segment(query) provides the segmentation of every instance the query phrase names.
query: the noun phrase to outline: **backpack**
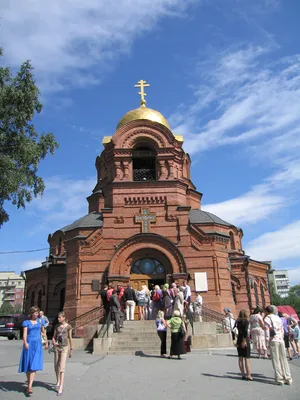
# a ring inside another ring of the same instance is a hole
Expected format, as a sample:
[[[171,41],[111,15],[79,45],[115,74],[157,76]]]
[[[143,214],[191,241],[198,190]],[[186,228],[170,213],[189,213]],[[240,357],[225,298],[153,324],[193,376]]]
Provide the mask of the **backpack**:
[[[160,300],[160,296],[158,292],[156,290],[155,292],[152,299],[153,301],[157,301]]]

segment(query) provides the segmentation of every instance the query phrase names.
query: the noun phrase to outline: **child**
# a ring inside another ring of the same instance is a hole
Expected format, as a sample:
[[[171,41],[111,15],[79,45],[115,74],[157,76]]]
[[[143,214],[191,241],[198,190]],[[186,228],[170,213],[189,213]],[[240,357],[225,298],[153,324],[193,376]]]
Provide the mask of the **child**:
[[[291,338],[290,338],[294,352],[294,356],[295,356],[298,358],[300,354],[300,320],[297,325],[296,325],[292,328],[290,328],[291,334]]]

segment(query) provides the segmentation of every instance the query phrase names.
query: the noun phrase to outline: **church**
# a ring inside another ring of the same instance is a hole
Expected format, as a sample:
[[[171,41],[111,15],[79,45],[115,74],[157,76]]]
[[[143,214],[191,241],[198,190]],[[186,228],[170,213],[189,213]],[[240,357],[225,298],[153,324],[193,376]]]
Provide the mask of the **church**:
[[[250,310],[257,305],[265,306],[270,301],[267,279],[268,264],[253,259],[243,251],[242,241],[243,233],[242,229],[201,208],[202,193],[197,190],[191,179],[191,158],[183,149],[184,138],[173,133],[166,118],[159,112],[146,106],[145,87],[150,86],[142,79],[137,85],[141,98],[140,107],[127,112],[120,120],[113,135],[103,137],[103,150],[96,160],[97,177],[94,190],[88,197],[88,213],[81,218],[49,235],[50,255],[41,267],[26,272],[26,309],[35,303],[49,315],[56,315],[59,310],[64,309],[69,320],[76,322],[85,315],[101,309],[99,292],[106,283],[114,286],[131,284],[135,289],[145,284],[149,287],[153,284],[174,283],[181,284],[188,279],[193,299],[199,291],[203,298],[203,305],[220,313],[226,306],[236,315],[241,308]]]

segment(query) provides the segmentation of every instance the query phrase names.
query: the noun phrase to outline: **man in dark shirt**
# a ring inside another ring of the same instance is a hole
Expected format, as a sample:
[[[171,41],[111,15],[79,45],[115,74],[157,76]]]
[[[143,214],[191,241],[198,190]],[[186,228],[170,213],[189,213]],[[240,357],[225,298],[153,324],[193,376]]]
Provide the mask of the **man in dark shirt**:
[[[112,294],[109,301],[112,317],[113,320],[114,318],[115,324],[115,332],[120,332],[120,325],[122,325],[122,315],[120,307],[120,303],[118,298],[117,296],[117,292],[115,289],[112,293]]]
[[[107,293],[108,287],[106,284],[103,289],[100,293],[100,294],[102,301],[103,306],[105,310],[105,317],[107,317],[109,310],[109,303],[107,297]]]
[[[126,319],[129,320],[134,320],[134,313],[136,302],[136,295],[134,289],[129,285],[128,285],[124,292],[124,299],[126,303]]]

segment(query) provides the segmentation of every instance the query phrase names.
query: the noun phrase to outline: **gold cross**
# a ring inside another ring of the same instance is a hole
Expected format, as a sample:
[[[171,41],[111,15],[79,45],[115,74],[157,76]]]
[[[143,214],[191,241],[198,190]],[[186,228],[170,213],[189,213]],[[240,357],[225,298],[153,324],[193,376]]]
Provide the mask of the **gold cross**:
[[[150,85],[151,84],[147,84],[146,81],[142,80],[141,80],[137,82],[139,83],[134,86],[137,87],[141,88],[141,91],[139,93],[141,96],[141,101],[140,103],[142,107],[145,107],[146,103],[146,102],[145,98],[146,94],[144,91],[144,87],[149,87]]]
[[[156,213],[150,213],[148,208],[141,208],[140,214],[135,215],[135,223],[141,223],[142,233],[150,233],[150,223],[155,223],[156,221]]]

